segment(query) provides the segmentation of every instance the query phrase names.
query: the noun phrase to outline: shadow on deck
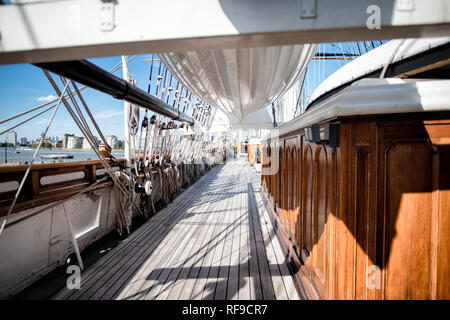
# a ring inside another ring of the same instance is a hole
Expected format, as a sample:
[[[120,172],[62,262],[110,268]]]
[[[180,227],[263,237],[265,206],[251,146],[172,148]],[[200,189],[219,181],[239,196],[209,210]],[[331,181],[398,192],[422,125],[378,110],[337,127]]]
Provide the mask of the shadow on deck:
[[[81,288],[77,290],[64,289],[56,295],[54,299],[201,299],[205,300],[218,299],[299,299],[282,252],[260,194],[260,179],[254,169],[245,161],[238,160],[216,167],[198,181],[119,245],[82,273]]]

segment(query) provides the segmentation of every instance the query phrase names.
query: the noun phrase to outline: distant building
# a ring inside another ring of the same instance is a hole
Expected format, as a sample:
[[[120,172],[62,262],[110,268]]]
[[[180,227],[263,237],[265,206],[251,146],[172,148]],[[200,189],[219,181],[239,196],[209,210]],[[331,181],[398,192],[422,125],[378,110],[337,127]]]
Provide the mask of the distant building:
[[[77,137],[73,135],[69,136],[68,136],[67,140],[67,144],[66,148],[69,149],[78,149],[82,147],[83,143],[83,138],[81,137]]]
[[[116,136],[113,135],[105,137],[106,139],[106,141],[111,148],[114,149],[120,148],[122,145],[121,141],[116,137]]]
[[[89,142],[85,137],[83,140],[82,148],[85,149],[92,149],[92,148]],[[100,144],[100,140],[96,137],[94,135],[94,137],[98,144]]]
[[[14,148],[17,144],[17,134],[16,132],[11,130],[12,131],[8,131],[7,136],[7,143],[12,144],[13,144]]]
[[[69,137],[74,137],[74,134],[64,134],[62,141],[62,148],[68,148],[68,143]]]
[[[27,145],[28,143],[28,141],[26,137],[21,137],[20,140],[20,144],[23,145]]]

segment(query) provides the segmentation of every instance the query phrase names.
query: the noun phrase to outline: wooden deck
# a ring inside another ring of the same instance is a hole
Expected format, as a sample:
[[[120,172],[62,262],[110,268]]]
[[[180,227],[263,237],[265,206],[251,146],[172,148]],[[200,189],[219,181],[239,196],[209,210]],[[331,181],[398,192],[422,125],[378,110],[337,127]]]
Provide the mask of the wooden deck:
[[[170,204],[82,274],[81,289],[77,290],[64,289],[53,298],[57,299],[263,299],[299,299],[282,252],[260,194],[260,177],[246,160],[234,160],[214,168],[178,197]]]

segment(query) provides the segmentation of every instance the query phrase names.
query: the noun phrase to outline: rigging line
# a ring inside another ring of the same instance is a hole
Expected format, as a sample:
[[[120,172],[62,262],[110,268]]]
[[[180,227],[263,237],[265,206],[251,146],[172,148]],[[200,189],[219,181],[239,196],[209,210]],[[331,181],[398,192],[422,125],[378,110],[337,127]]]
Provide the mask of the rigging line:
[[[156,88],[155,97],[158,97],[159,88],[162,77],[161,72],[162,63],[161,60],[160,60],[158,72]]]
[[[191,94],[187,88],[186,90],[186,96],[184,100],[183,109],[183,113],[187,110],[189,103],[190,96]]]
[[[355,42],[357,43],[355,43],[359,52],[360,55],[362,55],[362,52],[358,41]]]
[[[56,100],[53,100],[43,104],[36,107],[34,107],[21,113],[15,115],[0,121],[0,124],[2,124],[9,121],[34,111],[42,108],[58,100],[59,99],[54,99]],[[53,105],[45,110],[49,110],[52,108],[56,106],[54,105]]]
[[[153,141],[156,130],[156,124],[157,124],[155,115],[152,115],[150,119],[150,124],[152,127],[153,128],[149,129],[150,135],[149,134],[146,144],[148,145],[147,149],[148,148],[147,152],[144,155],[144,159],[145,161],[148,157],[150,164],[151,162],[151,156],[153,145]]]
[[[384,78],[388,67],[392,62],[395,57],[395,56],[400,48],[406,40],[407,39],[402,39],[398,44],[393,51],[391,55],[386,62],[381,73],[379,78],[382,79]]]
[[[183,99],[184,95],[184,87],[185,86],[181,85],[180,95],[178,96],[177,103],[177,107],[176,105],[177,110],[180,110],[180,104]]]
[[[186,96],[185,103],[183,109],[183,113],[187,112],[185,111],[189,109],[190,101],[192,97],[192,92],[191,92],[187,90],[188,94],[189,92],[189,96],[190,97]]]
[[[0,121],[0,124],[2,124],[9,121],[34,111],[42,108],[58,101],[58,98],[52,100],[38,106],[34,107],[31,108],[25,111],[7,118]],[[121,63],[118,64],[108,71],[112,73],[119,69],[121,65]],[[79,91],[82,91],[87,88],[87,86],[84,86],[80,87]],[[133,60],[136,56],[133,56],[133,57],[129,59],[129,62]],[[51,108],[56,106],[56,104],[55,104],[46,110],[50,110]],[[64,95],[67,99],[68,95],[68,94]]]
[[[149,129],[149,128],[151,124],[148,119],[146,115],[142,121],[141,128],[145,128],[146,134],[145,132],[144,144],[142,154],[142,162],[145,164],[146,159],[147,145],[149,141],[148,139]],[[139,156],[140,158],[140,153]]]
[[[88,107],[77,86],[76,86],[75,82],[71,81],[72,83],[72,85],[76,92],[86,111],[102,140],[106,147],[107,146],[108,146],[106,139],[103,134]]]
[[[164,158],[170,158],[170,154],[172,147],[171,149],[171,144],[173,144],[173,140],[171,136],[169,136],[168,141],[167,141],[167,137],[165,137],[163,138],[163,142],[168,142],[166,144],[165,146],[168,152],[167,157],[166,156],[166,152],[164,152]],[[181,93],[180,91],[177,97],[177,98],[178,99],[174,99],[174,107],[175,105],[175,100],[176,100],[176,105],[177,110],[179,110],[180,104],[181,98],[182,100],[183,94],[184,86],[180,84],[180,82],[179,81],[177,87],[180,86],[181,86]],[[164,151],[166,151],[165,149]]]
[[[192,108],[192,100],[193,98],[192,93],[190,90],[189,99],[187,103],[186,112],[190,111],[189,110],[190,105]]]
[[[333,50],[333,52],[338,63],[340,69],[341,65],[341,62],[337,59],[336,50],[335,46],[332,46]]]
[[[69,98],[71,101],[75,109],[78,113],[81,121],[84,126],[85,131],[88,133],[95,146],[98,148],[98,146],[97,142],[93,136],[93,135],[85,118],[82,113],[76,100],[73,95],[69,94]],[[61,76],[60,77],[61,81],[63,84],[64,85],[66,84],[66,80]]]
[[[144,146],[143,155],[143,161],[145,161],[145,157],[147,144],[147,139],[149,131],[150,124],[148,121],[148,116],[147,118],[148,113],[148,109],[145,109],[145,112],[143,121],[141,125],[141,136],[142,134],[142,129],[144,126],[145,123],[146,125],[146,130]],[[149,81],[147,93],[151,94],[151,87],[152,77],[154,58],[154,53],[152,53],[151,65],[150,68]],[[140,151],[139,153],[139,158],[140,156]],[[141,137],[140,140],[141,142]]]
[[[314,89],[315,87],[316,89],[316,63],[317,62],[313,61],[313,91]]]
[[[28,118],[12,126],[7,129],[3,130],[0,134],[1,135],[23,124],[31,120],[48,111],[56,106],[57,105],[53,105]]]
[[[76,111],[77,111],[80,119],[80,124],[82,124],[84,128],[80,128],[85,136],[86,140],[90,143],[94,150],[97,151],[98,147],[99,147],[96,139],[93,135],[86,120],[73,95],[69,95],[70,99],[72,102]],[[63,84],[65,84],[66,80],[65,78],[61,77],[60,77]],[[90,115],[89,109],[86,104],[85,107],[87,110]],[[72,85],[74,85],[73,81],[69,81],[69,83],[72,82]],[[99,132],[101,133],[100,129]]]
[[[162,84],[163,83],[161,94],[160,100],[164,101],[166,93],[167,87],[167,78],[168,80],[167,74],[168,70],[166,66],[165,65],[165,70],[163,80]]]
[[[179,89],[181,85],[179,81],[177,84],[177,85],[176,89],[174,93],[174,97],[172,106],[175,108],[176,102],[180,94],[180,93]]]
[[[148,120],[147,116],[148,114],[148,108],[147,110],[146,108],[143,122],[143,124],[145,120],[147,122],[146,127],[146,132],[144,146],[143,155],[143,159],[144,163],[146,159],[146,152],[148,141],[148,136],[151,124],[151,120],[149,123]],[[153,64],[155,60],[154,57],[154,53],[152,53],[152,56],[150,70],[149,81],[147,93],[151,94],[152,72],[153,74]]]
[[[164,70],[165,68],[164,76],[162,84],[163,84],[162,87],[160,98],[160,100],[164,101],[165,94],[167,89],[167,75],[168,69],[166,65],[164,64],[163,63]],[[163,124],[166,124],[166,126],[168,122],[168,118],[165,116],[163,116]],[[163,144],[165,139],[163,136]],[[162,146],[163,146],[162,144],[161,148],[162,150]],[[160,156],[161,158],[161,155]]]
[[[138,158],[139,156],[140,158],[140,150],[138,154],[138,152],[136,148],[136,138],[137,132],[139,129],[139,121],[140,111],[139,106],[134,105],[130,103],[128,122],[129,120],[128,124],[131,146],[131,150],[134,156],[134,166],[136,174],[137,176],[138,174],[137,166]],[[130,83],[134,85],[137,84],[135,80],[130,78]],[[142,134],[142,130],[140,130],[140,139]],[[139,142],[139,149],[140,147],[140,140]]]
[[[152,53],[152,59],[150,69],[149,81],[148,88],[147,92],[150,94],[151,93],[151,89],[152,75],[153,68],[154,58],[154,53]]]
[[[169,104],[170,96],[173,89],[172,86],[173,76],[171,72],[170,74],[169,87],[167,91],[168,91],[167,96],[166,103]]]
[[[341,42],[339,42],[339,47],[340,45],[341,52],[344,52],[344,50]],[[345,56],[344,54],[345,64],[347,64],[347,59],[346,54]]]
[[[294,118],[295,118],[300,101],[303,90],[306,77],[306,76],[309,66],[308,66],[305,71],[303,77],[303,78],[300,85],[300,91],[298,96],[295,110],[294,114]]]
[[[318,60],[319,68],[319,79],[318,86],[320,86],[323,81],[323,77],[324,73],[323,69],[324,67],[324,59],[320,59],[322,60]],[[323,53],[320,54],[325,54],[325,45],[327,44],[323,44],[323,47],[321,46]]]
[[[362,41],[361,44],[362,42],[361,47],[366,50],[365,51],[364,53],[368,52],[368,50],[367,46],[366,41]]]
[[[185,88],[182,84],[181,87],[180,95],[178,97],[176,106],[177,110],[179,110],[181,101],[183,100],[184,95],[183,93]]]
[[[94,145],[91,139],[83,126],[81,122],[66,101],[65,103],[63,102],[73,119],[80,129],[87,140],[90,144],[94,151],[97,155],[108,173],[114,181],[114,182],[118,183],[117,182],[115,178],[114,173],[111,168],[109,164],[103,156]]]
[[[15,205],[22,190],[26,180],[30,172],[32,166],[36,158],[38,152],[43,142],[52,123],[55,115],[58,110],[64,94],[67,89],[68,85],[66,85],[58,100],[57,106],[53,111],[43,135],[42,135],[39,143],[30,162],[22,180],[16,192],[15,196],[6,216],[4,219],[2,224],[0,228],[0,235],[1,235],[6,224],[6,222],[12,211]],[[42,69],[45,75],[48,76],[48,71]]]
[[[144,128],[141,123],[141,127],[139,131],[140,131],[139,138],[138,150],[137,150],[135,150],[135,154],[136,152],[137,151],[137,155],[138,159],[140,159],[141,153],[141,146],[142,136],[143,128]],[[145,115],[142,123],[144,123],[145,119],[146,119],[146,115]],[[139,127],[139,122],[138,125]],[[136,159],[136,154],[135,157]],[[137,162],[136,160],[135,163]]]
[[[325,60],[323,60],[322,69],[323,74],[322,81],[324,81],[326,79],[325,74]],[[326,44],[324,44],[324,52],[326,49]]]
[[[85,132],[82,124],[64,97],[63,96],[61,100],[79,128],[87,139],[94,151],[96,153],[106,170],[110,175],[114,182],[120,184],[119,187],[124,189],[121,191],[126,195],[125,189],[120,183],[109,165],[103,156],[93,144],[90,140],[89,135]],[[48,79],[55,91],[58,95],[62,96],[60,91],[58,87],[53,79],[50,75],[47,70],[43,69],[46,73],[48,75]],[[67,82],[66,86],[70,83]]]

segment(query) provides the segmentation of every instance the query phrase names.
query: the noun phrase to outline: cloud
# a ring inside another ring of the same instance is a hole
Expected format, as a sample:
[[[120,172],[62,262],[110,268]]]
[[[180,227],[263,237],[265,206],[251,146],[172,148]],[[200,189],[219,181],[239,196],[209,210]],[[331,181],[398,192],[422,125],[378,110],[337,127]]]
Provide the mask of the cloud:
[[[123,111],[113,111],[107,110],[109,111],[105,111],[95,114],[94,117],[96,119],[103,119],[116,117],[120,116],[123,117]]]
[[[56,99],[58,98],[54,96],[50,94],[51,95],[40,97],[38,97],[37,100],[43,102],[48,102]]]

